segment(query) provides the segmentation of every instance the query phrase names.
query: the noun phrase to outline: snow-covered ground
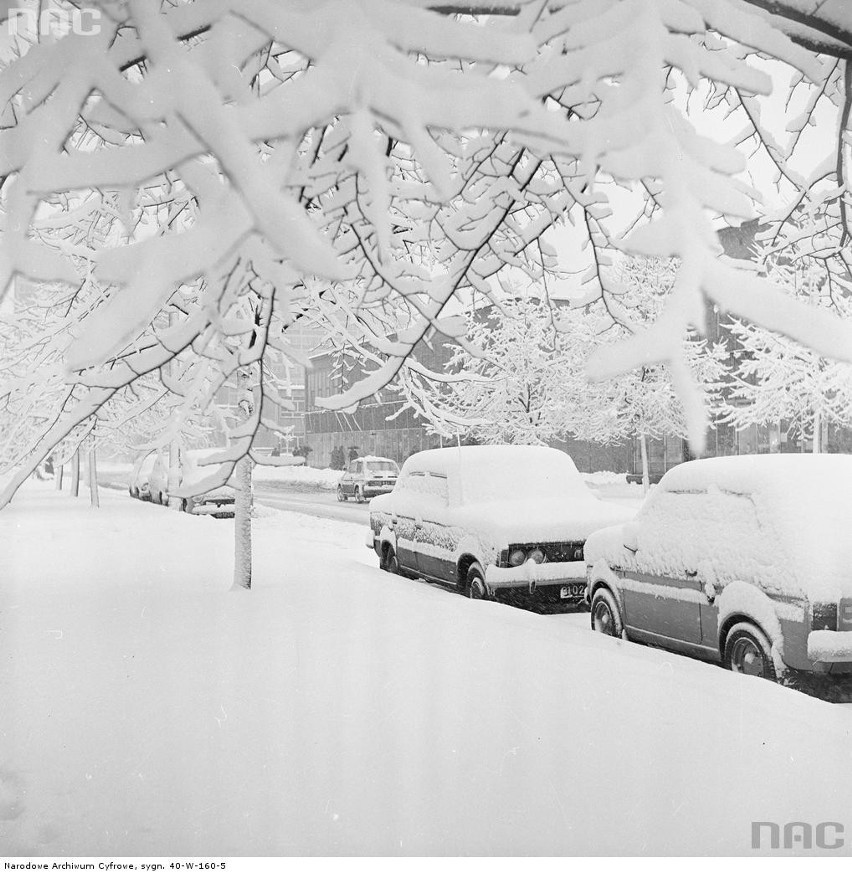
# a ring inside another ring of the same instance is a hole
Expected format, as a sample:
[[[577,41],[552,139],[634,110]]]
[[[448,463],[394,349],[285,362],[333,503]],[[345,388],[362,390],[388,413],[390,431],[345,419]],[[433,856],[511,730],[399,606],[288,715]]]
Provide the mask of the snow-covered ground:
[[[0,853],[50,855],[518,854],[689,853],[751,854],[751,821],[852,822],[852,712],[783,688],[676,656],[590,634],[587,615],[542,616],[491,603],[472,602],[438,588],[382,573],[364,543],[364,526],[265,509],[255,524],[254,590],[230,592],[232,521],[177,514],[107,490],[99,512],[44,483],[32,482],[0,516]]]

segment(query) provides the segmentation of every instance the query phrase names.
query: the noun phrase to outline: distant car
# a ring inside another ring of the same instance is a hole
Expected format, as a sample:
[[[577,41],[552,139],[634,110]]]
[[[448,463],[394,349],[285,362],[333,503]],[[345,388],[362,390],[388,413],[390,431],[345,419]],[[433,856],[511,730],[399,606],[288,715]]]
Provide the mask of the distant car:
[[[659,646],[718,663],[737,672],[775,679],[790,670],[824,673],[852,673],[852,455],[783,455],[716,458],[686,462],[666,473],[633,522],[599,531],[588,538],[585,549],[592,629],[602,633]]]
[[[346,501],[350,496],[358,502],[389,492],[394,488],[399,474],[399,468],[395,461],[385,458],[370,456],[366,456],[352,460],[338,483],[337,496],[339,501]]]
[[[180,510],[198,515],[232,516],[235,499],[235,491],[230,485],[224,485],[195,496],[180,499]],[[169,505],[169,472],[170,456],[168,450],[150,453],[150,467],[144,466],[147,471],[146,496],[155,503]],[[216,448],[200,450],[179,449],[177,486],[181,485],[187,478],[197,482],[206,474],[201,461],[222,450]]]
[[[144,500],[151,500],[150,483],[151,474],[158,459],[158,452],[152,451],[141,456],[134,465],[129,481],[129,493],[132,497]]]
[[[474,446],[429,450],[412,455],[404,464],[393,493],[374,498],[370,505],[371,532],[368,544],[377,552],[382,569],[450,585],[472,598],[484,598],[506,593],[571,602],[583,601],[585,589],[584,541],[593,530],[632,517],[633,510],[604,503],[589,490],[569,456],[560,450],[530,446]]]

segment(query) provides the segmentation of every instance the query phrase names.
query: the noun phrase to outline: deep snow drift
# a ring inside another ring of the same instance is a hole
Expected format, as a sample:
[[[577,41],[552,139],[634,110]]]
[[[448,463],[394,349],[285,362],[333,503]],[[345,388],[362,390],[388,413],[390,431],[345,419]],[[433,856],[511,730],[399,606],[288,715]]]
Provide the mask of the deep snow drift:
[[[591,635],[586,616],[540,616],[496,604],[468,601],[450,592],[380,572],[364,543],[366,527],[265,510],[255,524],[255,589],[230,592],[232,521],[178,514],[106,491],[99,512],[44,483],[31,483],[0,516],[0,853],[40,855],[465,854],[750,853],[751,821],[847,821],[852,809],[852,713],[795,692],[670,654]]]

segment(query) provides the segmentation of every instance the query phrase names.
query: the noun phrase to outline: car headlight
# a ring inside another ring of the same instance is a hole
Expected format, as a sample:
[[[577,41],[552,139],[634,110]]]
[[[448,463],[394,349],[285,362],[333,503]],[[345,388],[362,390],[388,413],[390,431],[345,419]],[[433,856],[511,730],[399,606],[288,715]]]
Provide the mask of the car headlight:
[[[545,562],[545,555],[544,551],[540,548],[536,547],[529,552],[527,558],[538,564]]]
[[[510,566],[517,567],[524,563],[526,555],[523,549],[514,549],[509,556],[509,562]]]

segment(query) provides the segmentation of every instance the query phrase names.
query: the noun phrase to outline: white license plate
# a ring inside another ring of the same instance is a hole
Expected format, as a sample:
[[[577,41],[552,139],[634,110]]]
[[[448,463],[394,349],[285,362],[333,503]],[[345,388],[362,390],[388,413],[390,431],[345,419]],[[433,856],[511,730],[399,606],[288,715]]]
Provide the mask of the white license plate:
[[[582,596],[585,590],[585,585],[572,585],[568,586],[562,586],[560,590],[560,598],[566,598]]]

